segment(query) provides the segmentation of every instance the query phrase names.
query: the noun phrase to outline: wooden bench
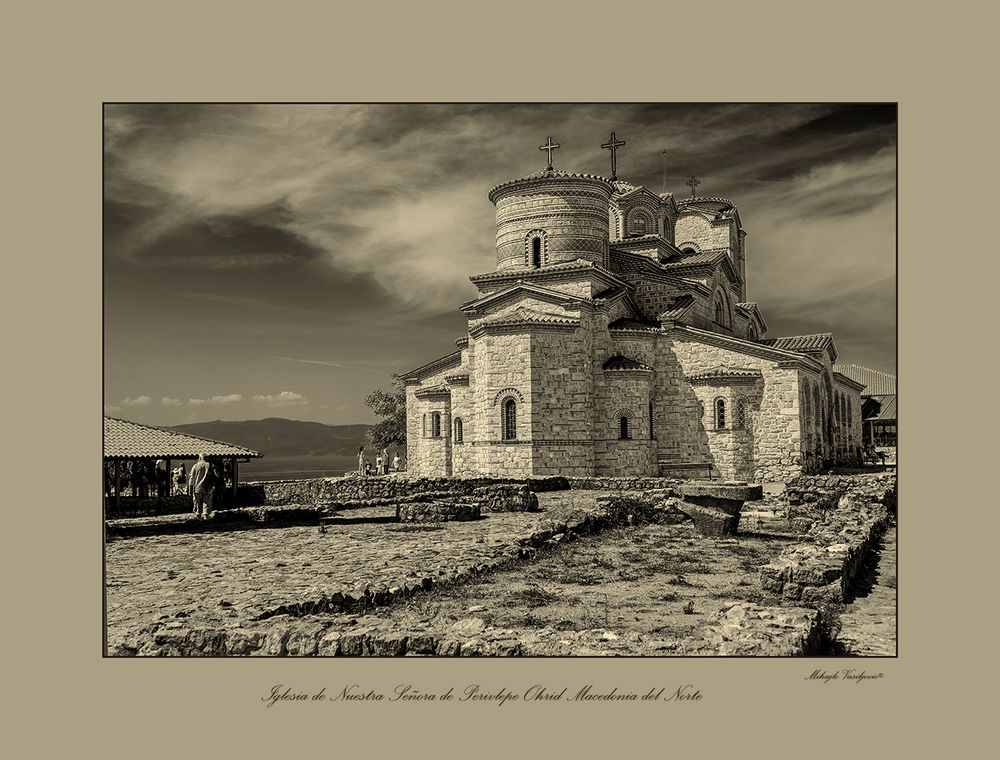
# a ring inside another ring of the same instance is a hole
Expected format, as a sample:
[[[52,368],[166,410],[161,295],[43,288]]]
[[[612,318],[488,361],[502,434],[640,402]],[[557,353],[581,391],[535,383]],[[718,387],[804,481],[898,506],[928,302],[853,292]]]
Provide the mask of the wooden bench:
[[[661,473],[665,470],[670,471],[691,470],[707,472],[707,479],[712,480],[714,464],[707,462],[688,463],[658,460],[658,466]]]

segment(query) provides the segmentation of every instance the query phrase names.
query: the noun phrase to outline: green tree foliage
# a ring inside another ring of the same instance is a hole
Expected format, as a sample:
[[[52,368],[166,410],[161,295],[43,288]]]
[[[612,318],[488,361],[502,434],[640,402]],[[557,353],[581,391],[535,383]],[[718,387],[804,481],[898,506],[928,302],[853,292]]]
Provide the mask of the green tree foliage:
[[[405,387],[399,375],[392,375],[393,388],[388,391],[380,389],[369,394],[365,399],[365,404],[376,415],[383,419],[372,426],[367,433],[370,443],[377,448],[393,446],[406,446],[406,410]]]

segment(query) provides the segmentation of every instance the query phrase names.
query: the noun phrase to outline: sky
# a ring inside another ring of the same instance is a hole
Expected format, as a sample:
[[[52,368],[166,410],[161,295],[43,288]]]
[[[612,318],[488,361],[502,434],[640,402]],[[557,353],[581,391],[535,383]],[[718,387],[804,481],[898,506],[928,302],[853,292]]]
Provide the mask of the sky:
[[[343,424],[374,421],[362,399],[398,374],[451,352],[466,326],[458,305],[476,296],[468,276],[495,270],[495,210],[486,197],[491,186],[544,168],[546,136],[562,146],[552,154],[555,168],[610,176],[610,154],[600,148],[612,131],[627,144],[618,151],[618,177],[662,192],[666,157],[666,189],[681,198],[690,194],[687,177],[699,177],[698,195],[723,195],[736,203],[747,233],[748,299],[759,303],[772,337],[832,331],[842,361],[896,372],[896,113],[894,105],[777,104],[133,105],[104,106],[104,413],[154,425],[277,417]]]

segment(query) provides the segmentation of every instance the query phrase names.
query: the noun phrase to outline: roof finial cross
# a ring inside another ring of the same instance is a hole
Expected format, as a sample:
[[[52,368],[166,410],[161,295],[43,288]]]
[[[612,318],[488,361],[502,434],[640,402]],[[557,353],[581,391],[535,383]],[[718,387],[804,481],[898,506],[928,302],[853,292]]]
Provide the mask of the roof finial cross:
[[[696,187],[702,183],[694,176],[691,176],[685,184],[691,188],[692,197],[696,197]]]
[[[626,144],[626,141],[620,140],[622,141],[616,140],[616,136],[615,132],[611,132],[609,141],[601,145],[601,149],[609,149],[611,153],[612,181],[617,179],[616,171],[617,173],[617,149]]]
[[[547,170],[553,170],[552,157],[552,151],[559,148],[561,145],[552,143],[551,137],[547,137],[547,141],[545,145],[539,146],[539,150],[547,151]]]

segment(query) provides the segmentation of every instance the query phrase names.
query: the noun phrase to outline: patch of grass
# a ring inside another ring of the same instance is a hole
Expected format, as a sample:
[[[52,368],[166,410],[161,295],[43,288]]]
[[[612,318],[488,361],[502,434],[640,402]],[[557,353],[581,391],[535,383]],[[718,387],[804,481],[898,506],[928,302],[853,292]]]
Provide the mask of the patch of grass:
[[[530,608],[538,607],[550,604],[559,601],[560,597],[536,584],[534,584],[526,588],[513,591],[508,593],[507,598],[507,603],[513,605],[522,604]]]
[[[687,603],[682,609],[683,613],[688,615],[695,614],[694,604],[693,600]]]
[[[695,587],[695,585],[686,579],[686,577],[682,574],[677,574],[672,578],[667,581],[668,585],[687,587]]]

